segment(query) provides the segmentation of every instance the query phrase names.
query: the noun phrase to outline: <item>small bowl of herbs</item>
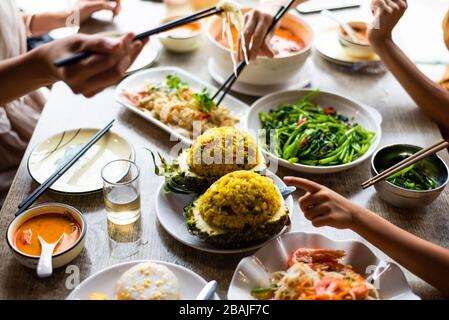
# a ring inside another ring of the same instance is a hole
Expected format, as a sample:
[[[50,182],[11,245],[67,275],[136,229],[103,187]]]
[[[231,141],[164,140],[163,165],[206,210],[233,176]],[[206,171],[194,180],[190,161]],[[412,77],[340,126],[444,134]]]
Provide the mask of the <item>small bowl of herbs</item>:
[[[449,178],[449,171],[447,166],[443,160],[437,155],[431,155],[400,171],[392,175],[375,185],[376,190],[381,198],[393,206],[405,208],[422,207],[430,204],[437,198],[447,185]],[[372,174],[376,175],[408,157],[422,149],[421,147],[405,144],[396,144],[386,146],[378,150],[372,158],[371,165]]]

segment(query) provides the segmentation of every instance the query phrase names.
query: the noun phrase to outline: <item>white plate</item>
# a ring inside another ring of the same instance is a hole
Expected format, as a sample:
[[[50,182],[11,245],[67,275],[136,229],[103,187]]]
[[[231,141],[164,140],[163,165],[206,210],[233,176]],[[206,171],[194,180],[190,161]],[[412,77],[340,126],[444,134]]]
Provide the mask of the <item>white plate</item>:
[[[209,89],[212,94],[218,90],[217,88],[199,79],[193,75],[181,69],[174,67],[159,67],[138,72],[125,79],[116,89],[115,94],[116,100],[131,111],[141,116],[170,134],[175,138],[180,140],[186,144],[192,144],[193,142],[190,138],[183,135],[171,127],[154,118],[150,111],[141,110],[133,105],[126,99],[121,94],[123,90],[134,91],[139,91],[146,82],[151,81],[160,82],[165,81],[166,76],[172,74],[177,74],[183,81],[187,81],[190,87],[200,89],[204,87]],[[238,119],[244,119],[249,109],[247,105],[228,94],[220,105],[230,110],[232,116]],[[235,126],[242,129],[244,128],[244,124],[240,122]]]
[[[370,158],[373,153],[376,149],[381,139],[381,127],[382,117],[378,111],[371,107],[356,102],[348,98],[334,93],[321,91],[313,100],[316,104],[323,106],[332,106],[341,114],[349,117],[355,116],[354,122],[356,122],[366,129],[375,133],[376,135],[368,151],[361,157],[352,162],[346,164],[331,166],[312,166],[300,164],[293,164],[270,153],[264,150],[263,151],[271,161],[277,161],[282,166],[299,172],[312,173],[332,173],[346,170],[355,166]],[[246,130],[256,138],[258,135],[258,131],[262,129],[262,124],[259,117],[259,112],[268,112],[276,108],[282,103],[293,103],[308,93],[313,90],[301,89],[303,90],[294,90],[275,93],[264,97],[256,101],[252,106],[246,120]]]
[[[386,263],[378,258],[368,247],[359,241],[347,240],[332,240],[320,234],[296,232],[285,234],[271,241],[252,256],[242,259],[236,269],[228,291],[228,299],[237,300],[254,300],[250,293],[252,289],[259,287],[265,287],[269,282],[270,273],[275,271],[286,270],[287,266],[288,257],[296,248],[306,248],[337,249],[346,251],[346,255],[343,259],[343,262],[352,266],[354,270],[366,278],[375,270],[375,266]],[[374,284],[378,289],[381,299],[404,300],[417,300],[421,299],[412,292],[402,271],[396,264],[390,262],[390,267],[380,277]]]
[[[138,71],[149,67],[155,63],[159,58],[161,46],[158,41],[149,41],[144,47],[139,55],[134,62],[129,68],[126,73],[129,75]],[[104,37],[117,38],[121,37],[124,34],[116,31],[111,31],[107,32],[102,32],[95,35]]]
[[[310,84],[312,72],[312,63],[309,59],[301,69],[299,69],[297,74],[286,82],[275,85],[254,85],[241,82],[237,80],[231,89],[232,91],[247,95],[260,97],[272,93],[280,91],[303,88]],[[214,80],[221,85],[229,75],[224,73],[214,59],[210,57],[208,67],[209,73]]]
[[[57,192],[72,194],[78,194],[94,192],[102,189],[103,185],[103,181],[101,175],[101,169],[108,163],[114,160],[123,159],[134,160],[134,148],[123,138],[114,132],[110,131],[95,144],[63,175],[54,183],[50,189]],[[100,130],[98,129],[85,129],[78,129],[68,130],[50,137],[34,148],[29,157],[27,164],[28,170],[31,176],[37,183],[41,184],[59,168],[68,158],[72,156]]]
[[[349,56],[340,45],[338,37],[338,27],[333,27],[323,31],[316,37],[315,41],[314,46],[318,53],[325,59],[329,61],[340,65],[347,66],[351,66],[359,64],[370,65],[376,65],[380,63],[380,58],[376,55],[371,58],[362,59]]]
[[[115,287],[117,282],[123,273],[132,267],[143,262],[152,262],[163,265],[170,269],[175,275],[178,278],[180,286],[180,295],[182,300],[194,300],[201,290],[207,283],[202,277],[190,270],[184,267],[174,264],[160,261],[142,260],[140,261],[133,261],[117,264],[106,268],[87,278],[74,289],[66,299],[67,300],[89,300],[90,294],[95,293],[105,294],[112,300],[115,296]],[[219,297],[215,294],[214,300],[219,300]]]
[[[185,245],[204,251],[216,253],[240,253],[254,250],[264,245],[264,243],[262,243],[248,247],[235,249],[222,249],[209,244],[195,236],[191,235],[188,231],[185,224],[185,219],[183,213],[183,208],[194,200],[197,197],[193,195],[186,195],[164,192],[164,184],[162,184],[158,191],[156,202],[156,212],[158,220],[164,229],[173,237]],[[271,172],[267,172],[267,176],[271,177],[275,183],[280,189],[286,186],[282,180]],[[291,195],[284,199],[291,215],[293,212],[293,199]],[[285,227],[282,231],[283,233],[289,228]]]

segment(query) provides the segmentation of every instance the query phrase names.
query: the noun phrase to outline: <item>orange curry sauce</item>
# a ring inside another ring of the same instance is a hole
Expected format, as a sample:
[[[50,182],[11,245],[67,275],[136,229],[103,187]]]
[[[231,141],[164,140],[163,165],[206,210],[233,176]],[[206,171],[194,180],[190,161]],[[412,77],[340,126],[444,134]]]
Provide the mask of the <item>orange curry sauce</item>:
[[[305,41],[291,30],[283,27],[279,27],[276,31],[271,41],[271,46],[276,52],[276,57],[284,57],[300,51],[306,46]],[[216,39],[219,43],[229,49],[229,46],[226,35],[223,39],[221,30],[217,33]],[[231,29],[232,33],[234,46],[234,50],[237,50],[238,46],[238,32],[233,26]]]
[[[64,236],[56,247],[53,253],[56,254],[64,251],[73,246],[73,245],[79,238],[81,234],[81,226],[68,214],[47,213],[36,216],[26,221],[19,227],[14,236],[14,244],[17,249],[23,253],[34,256],[39,256],[41,252],[41,246],[38,237],[39,234],[47,243],[53,243],[58,240],[61,235],[64,234]]]

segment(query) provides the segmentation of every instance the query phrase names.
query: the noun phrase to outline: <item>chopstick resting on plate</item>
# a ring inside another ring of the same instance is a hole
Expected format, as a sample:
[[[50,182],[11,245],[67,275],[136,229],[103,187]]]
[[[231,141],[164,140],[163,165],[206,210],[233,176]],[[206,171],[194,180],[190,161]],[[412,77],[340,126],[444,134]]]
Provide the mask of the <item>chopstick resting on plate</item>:
[[[423,159],[438,152],[439,151],[449,147],[449,142],[443,140],[439,140],[439,141],[430,146],[419,151],[396,164],[375,176],[370,179],[366,181],[361,185],[364,190],[383,180],[394,174]]]
[[[186,17],[184,17],[153,29],[143,32],[135,36],[134,41],[141,40],[151,36],[157,34],[167,31],[192,22],[223,12],[224,11],[215,7],[210,7]],[[55,61],[54,64],[56,67],[60,67],[75,63],[87,58],[94,53],[90,51],[83,51],[71,56],[60,59]]]
[[[110,122],[101,130],[97,133],[72,157],[68,160],[59,168],[44,182],[29,196],[19,204],[18,208],[19,208],[15,215],[18,216],[26,210],[45,192],[69,169],[88,151],[91,147],[105,135],[113,125],[115,119]]]
[[[214,100],[222,93],[221,97],[219,99],[216,103],[217,106],[219,106],[236,81],[238,77],[247,65],[246,61],[242,60],[239,64],[235,70],[222,85],[212,98]],[[272,23],[269,28],[265,36],[265,37],[273,31],[277,24],[283,17],[288,11],[295,1],[296,0],[291,0],[285,5],[281,6],[281,7],[275,16]]]

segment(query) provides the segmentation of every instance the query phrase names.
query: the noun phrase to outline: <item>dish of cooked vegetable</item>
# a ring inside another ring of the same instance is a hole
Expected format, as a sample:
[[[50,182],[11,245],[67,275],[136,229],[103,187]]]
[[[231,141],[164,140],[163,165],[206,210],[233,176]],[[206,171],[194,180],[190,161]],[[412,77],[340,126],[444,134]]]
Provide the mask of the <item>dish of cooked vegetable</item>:
[[[287,270],[273,272],[270,279],[271,285],[266,288],[254,288],[251,292],[252,296],[259,300],[364,300],[379,299],[379,295],[375,287],[366,280],[359,274],[354,271],[350,265],[344,264],[341,260],[345,255],[345,251],[341,250],[311,249],[309,248],[299,248],[290,255],[288,262]]]
[[[316,105],[312,100],[320,91],[316,89],[294,103],[285,103],[280,105],[275,109],[268,112],[260,112],[259,116],[265,133],[263,148],[288,162],[312,166],[335,166],[350,163],[363,156],[368,150],[375,137],[375,133],[365,129],[347,116],[338,113],[334,107]]]
[[[407,189],[420,191],[425,190],[431,190],[436,188],[440,185],[433,178],[426,174],[425,168],[418,162],[388,177],[386,180],[391,183],[397,186]]]
[[[209,243],[219,247],[228,248],[237,248],[265,241],[278,234],[290,221],[288,208],[279,190],[271,178],[249,171],[241,170],[229,173],[222,177],[210,186],[205,193],[197,198],[189,205],[184,208],[184,214],[188,231],[192,234]]]
[[[198,89],[191,88],[188,83],[184,81],[176,74],[166,75],[165,81],[161,82],[147,82],[140,91],[134,92],[123,90],[121,94],[136,107],[142,110],[150,111],[155,118],[163,123],[168,125],[187,137],[192,138],[195,130],[195,132],[203,133],[210,128],[228,126],[233,126],[240,121],[233,117],[228,109],[224,107],[218,107],[211,98],[206,88]]]
[[[181,152],[177,159],[170,163],[160,155],[161,166],[157,165],[153,153],[153,159],[155,167],[155,173],[160,176],[164,176],[166,181],[165,186],[165,190],[177,193],[202,193],[209,188],[209,186],[221,177],[228,173],[239,170],[248,170],[256,172],[261,172],[265,170],[266,166],[264,158],[254,138],[242,130],[232,127],[223,127],[219,128],[213,128],[208,130],[196,139],[191,147]]]

